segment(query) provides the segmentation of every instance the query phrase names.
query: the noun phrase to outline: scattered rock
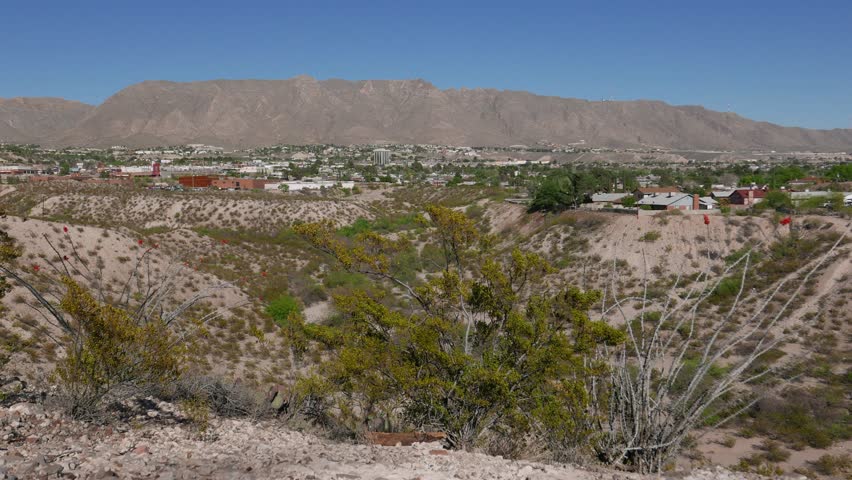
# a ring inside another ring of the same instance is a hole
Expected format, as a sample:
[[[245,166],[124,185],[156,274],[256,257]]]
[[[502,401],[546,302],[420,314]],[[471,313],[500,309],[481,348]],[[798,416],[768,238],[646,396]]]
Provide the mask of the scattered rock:
[[[12,405],[8,410],[9,413],[17,413],[22,416],[35,416],[44,415],[44,411],[42,407],[38,405],[31,403],[23,402]]]

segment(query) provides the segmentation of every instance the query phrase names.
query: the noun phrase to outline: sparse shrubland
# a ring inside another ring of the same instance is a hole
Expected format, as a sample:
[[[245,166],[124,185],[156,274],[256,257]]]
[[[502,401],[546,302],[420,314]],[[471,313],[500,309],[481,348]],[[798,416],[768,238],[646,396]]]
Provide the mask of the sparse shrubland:
[[[441,430],[448,446],[512,457],[608,463],[632,471],[660,471],[680,462],[709,462],[715,448],[745,449],[730,465],[767,475],[798,466],[821,475],[837,475],[847,465],[837,451],[849,442],[849,324],[848,249],[840,222],[794,218],[793,229],[782,229],[768,211],[741,217],[713,217],[709,227],[693,216],[639,217],[571,210],[558,213],[525,213],[524,207],[500,202],[506,191],[481,187],[381,189],[338,199],[288,195],[152,193],[101,188],[52,186],[44,217],[27,186],[14,193],[14,208],[33,215],[28,221],[9,220],[25,250],[3,260],[61,313],[74,312],[109,337],[81,339],[77,361],[62,333],[29,307],[38,304],[17,280],[9,279],[0,335],[0,359],[37,363],[59,383],[67,361],[81,367],[65,377],[107,379],[96,391],[96,410],[127,394],[150,395],[177,403],[193,435],[203,439],[221,417],[263,417],[273,411],[263,392],[275,385],[280,429],[289,423],[334,437],[363,440],[367,431]],[[171,311],[223,281],[239,294],[219,291],[188,308],[172,323],[135,319],[150,280],[170,275],[170,260],[180,268],[162,312]],[[169,222],[141,221],[147,205],[169,212]],[[77,286],[62,281],[64,256],[92,281],[71,272]],[[92,239],[83,246],[47,218],[66,220],[71,230]],[[165,261],[146,263],[127,282],[127,277],[152,246]],[[709,450],[701,435],[725,424],[725,436]],[[812,460],[823,447],[832,454],[808,465],[798,457],[803,449]],[[328,202],[354,202],[352,209],[325,209]],[[111,218],[102,210],[113,203],[126,212]],[[162,363],[144,361],[146,351],[158,351]],[[246,219],[244,202],[260,210]],[[113,369],[110,364],[132,364],[134,369]],[[434,203],[424,215],[416,205]]]

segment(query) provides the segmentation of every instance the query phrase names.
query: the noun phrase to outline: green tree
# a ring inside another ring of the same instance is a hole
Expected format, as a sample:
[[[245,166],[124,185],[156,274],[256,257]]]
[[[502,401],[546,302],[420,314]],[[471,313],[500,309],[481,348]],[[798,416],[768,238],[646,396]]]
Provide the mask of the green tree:
[[[776,210],[787,210],[792,208],[792,201],[790,196],[788,193],[781,191],[771,191],[767,192],[763,201],[761,204],[764,208],[768,208]]]
[[[540,211],[551,212],[559,212],[571,208],[575,208],[582,202],[583,194],[576,187],[576,176],[568,173],[558,173],[547,177],[538,185],[534,188],[533,195],[533,199],[529,207],[530,212]]]
[[[360,291],[334,299],[344,318],[334,325],[300,325],[306,337],[326,348],[326,357],[313,374],[299,381],[300,394],[326,419],[355,432],[379,418],[392,419],[397,429],[438,429],[446,434],[449,447],[466,449],[481,445],[490,434],[521,439],[538,432],[548,432],[546,438],[557,451],[569,444],[582,444],[588,435],[587,394],[584,381],[605,371],[604,364],[589,361],[588,354],[601,344],[614,345],[624,341],[624,332],[590,319],[587,311],[600,300],[600,292],[584,292],[572,287],[542,288],[545,279],[555,271],[537,254],[515,250],[503,258],[491,249],[492,239],[482,234],[464,213],[437,206],[427,207],[430,242],[441,254],[441,269],[418,285],[405,282],[394,272],[392,259],[411,245],[404,233],[390,238],[366,230],[350,240],[337,237],[331,223],[303,224],[294,228],[315,246],[335,258],[345,269],[385,281],[405,292],[410,302],[401,308],[389,307],[383,298]]]
[[[833,166],[826,172],[825,176],[833,181],[852,181],[852,163],[845,163],[843,164]]]

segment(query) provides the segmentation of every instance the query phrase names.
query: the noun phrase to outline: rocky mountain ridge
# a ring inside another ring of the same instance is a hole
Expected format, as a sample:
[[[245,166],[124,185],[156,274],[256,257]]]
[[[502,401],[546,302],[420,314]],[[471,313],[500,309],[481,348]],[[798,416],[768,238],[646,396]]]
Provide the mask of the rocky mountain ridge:
[[[535,95],[529,92],[486,89],[440,89],[425,80],[317,80],[306,75],[284,80],[217,80],[194,82],[145,81],[120,90],[97,107],[62,100],[20,99],[0,100],[0,141],[32,141],[50,145],[106,146],[113,145],[144,146],[192,143],[208,143],[234,147],[284,143],[426,143],[475,146],[550,143],[621,147],[651,146],[669,148],[744,150],[751,149],[841,151],[852,149],[852,129],[816,130],[782,126],[749,120],[732,113],[708,110],[698,106],[674,106],[658,101],[595,101]]]

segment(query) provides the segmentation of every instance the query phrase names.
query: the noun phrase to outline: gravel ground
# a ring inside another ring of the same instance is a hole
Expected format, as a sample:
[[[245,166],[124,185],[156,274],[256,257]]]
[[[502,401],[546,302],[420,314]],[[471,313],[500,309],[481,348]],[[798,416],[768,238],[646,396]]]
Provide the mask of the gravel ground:
[[[642,480],[642,476],[611,471],[586,471],[566,465],[551,465],[509,460],[477,453],[447,452],[437,443],[416,444],[410,447],[386,447],[337,443],[288,429],[275,422],[254,423],[246,420],[212,419],[209,427],[203,435],[188,427],[174,407],[166,403],[156,404],[125,421],[103,426],[76,421],[32,403],[19,403],[0,410],[0,479],[56,478],[209,479],[474,479],[549,479],[608,480],[627,479]],[[699,480],[725,480],[744,477],[722,469],[711,469],[678,474],[671,477]]]

